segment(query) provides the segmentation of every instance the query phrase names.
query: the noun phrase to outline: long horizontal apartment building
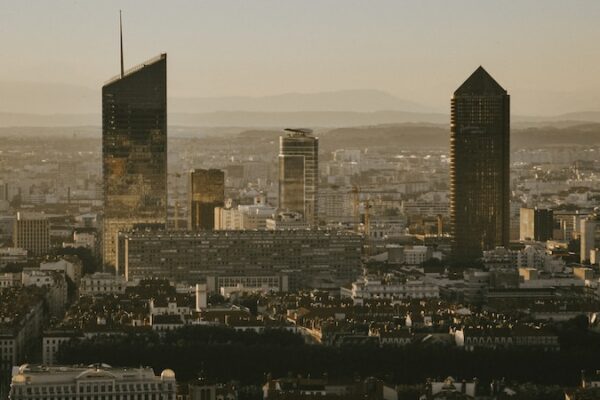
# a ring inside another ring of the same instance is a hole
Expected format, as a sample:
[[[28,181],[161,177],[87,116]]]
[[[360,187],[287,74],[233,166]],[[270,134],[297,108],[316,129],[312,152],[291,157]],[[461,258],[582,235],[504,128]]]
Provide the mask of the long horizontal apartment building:
[[[360,236],[346,232],[311,230],[264,231],[260,230],[230,231],[138,231],[122,232],[118,235],[117,262],[118,271],[125,276],[128,281],[149,278],[161,278],[173,281],[195,283],[213,275],[243,275],[248,272],[256,273],[260,271],[266,274],[286,270],[296,270],[310,275],[327,274],[335,280],[352,282],[360,269],[362,240]]]

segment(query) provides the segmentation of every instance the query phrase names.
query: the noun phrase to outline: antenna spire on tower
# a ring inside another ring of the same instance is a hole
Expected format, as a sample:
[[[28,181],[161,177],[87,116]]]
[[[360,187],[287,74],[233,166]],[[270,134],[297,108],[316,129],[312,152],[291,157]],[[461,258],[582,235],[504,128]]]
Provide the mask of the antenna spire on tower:
[[[120,74],[122,79],[124,75],[124,65],[123,46],[123,40],[122,25],[122,21],[121,10],[119,10],[120,28]]]

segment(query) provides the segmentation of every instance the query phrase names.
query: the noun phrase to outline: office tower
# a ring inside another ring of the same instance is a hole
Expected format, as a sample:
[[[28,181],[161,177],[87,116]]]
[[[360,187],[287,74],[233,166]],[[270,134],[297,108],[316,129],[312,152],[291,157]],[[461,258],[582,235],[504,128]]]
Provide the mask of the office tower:
[[[224,207],[224,193],[225,179],[223,171],[216,169],[196,169],[189,172],[188,189],[188,230],[211,230],[215,229],[215,207]]]
[[[167,55],[162,54],[124,72],[121,50],[121,74],[108,81],[102,88],[102,115],[103,121],[102,146],[104,207],[103,232],[103,260],[106,265],[115,265],[116,235],[119,230],[130,229],[137,224],[166,224],[167,218]]]
[[[292,211],[300,213],[306,221],[315,226],[318,221],[318,207],[317,202],[319,178],[318,159],[318,138],[311,135],[312,131],[307,129],[286,129],[290,134],[280,137],[279,172],[279,211]]]
[[[549,209],[540,209],[536,208],[520,208],[520,240],[523,241],[527,240],[544,241],[550,240],[553,238],[554,224],[553,210]]]
[[[509,119],[509,94],[480,66],[454,93],[451,103],[451,203],[450,207],[453,238],[452,246],[453,256],[457,261],[473,262],[482,256],[482,251],[509,244],[510,213],[509,202],[509,138],[510,134]]]
[[[106,364],[67,366],[48,366],[25,364],[14,368],[12,378],[9,398],[14,400],[71,399],[156,399],[175,400],[177,392],[175,374],[170,368],[163,371],[160,376],[156,376],[150,367],[114,368]]]
[[[28,255],[39,256],[47,254],[50,247],[50,231],[49,222],[46,216],[40,213],[26,213],[18,212],[16,218],[13,233],[13,241],[14,247],[28,250]]]

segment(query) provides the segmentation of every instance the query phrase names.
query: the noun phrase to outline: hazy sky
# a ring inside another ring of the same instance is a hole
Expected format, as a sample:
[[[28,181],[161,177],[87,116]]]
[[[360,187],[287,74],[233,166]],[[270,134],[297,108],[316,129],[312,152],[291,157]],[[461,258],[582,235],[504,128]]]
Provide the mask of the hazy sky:
[[[1,81],[38,81],[67,83],[96,88],[118,71],[118,10],[123,9],[126,68],[162,52],[169,53],[169,95],[197,97],[239,95],[258,96],[291,92],[309,92],[364,88],[385,90],[399,97],[426,104],[438,110],[447,110],[450,93],[481,63],[513,96],[513,110],[522,113],[550,113],[590,109],[600,110],[600,1],[479,1],[448,0],[432,1],[336,0],[140,1],[18,1],[0,0]]]

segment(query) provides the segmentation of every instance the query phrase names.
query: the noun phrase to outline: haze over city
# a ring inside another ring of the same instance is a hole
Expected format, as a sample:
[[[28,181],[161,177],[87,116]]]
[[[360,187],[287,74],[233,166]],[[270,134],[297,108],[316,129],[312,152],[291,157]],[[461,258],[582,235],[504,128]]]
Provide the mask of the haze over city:
[[[0,33],[2,37],[3,61],[0,90],[10,95],[0,98],[0,112],[21,113],[98,113],[100,83],[118,72],[118,26],[114,11],[123,9],[125,64],[130,67],[145,60],[145,55],[168,51],[172,61],[169,66],[169,98],[181,100],[170,109],[174,112],[251,111],[368,111],[394,110],[447,113],[447,102],[457,81],[470,72],[474,65],[483,65],[513,93],[513,115],[554,116],[566,113],[600,110],[600,84],[597,79],[600,7],[597,1],[543,1],[496,2],[458,1],[378,1],[377,6],[361,1],[274,1],[188,2],[104,1],[92,3],[60,0],[51,2],[1,2],[0,7]],[[380,91],[392,97],[381,100],[374,110],[372,93],[352,92],[336,97],[338,108],[317,96],[299,102],[303,109],[293,109],[298,103],[277,105],[276,99],[261,106],[237,99],[222,99],[194,104],[181,98],[261,97],[293,93],[316,93],[355,89]]]

